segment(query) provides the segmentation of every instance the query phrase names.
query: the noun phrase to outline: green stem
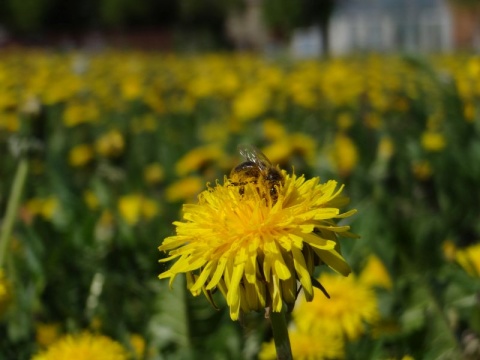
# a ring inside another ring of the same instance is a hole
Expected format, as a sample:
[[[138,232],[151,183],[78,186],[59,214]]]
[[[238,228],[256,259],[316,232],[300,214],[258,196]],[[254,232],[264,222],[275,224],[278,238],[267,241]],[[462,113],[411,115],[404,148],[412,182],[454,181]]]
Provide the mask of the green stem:
[[[16,218],[17,211],[28,171],[28,162],[26,159],[22,159],[19,164],[13,181],[12,188],[9,198],[7,207],[0,234],[0,269],[4,265],[6,254],[11,237],[11,234]]]
[[[271,311],[269,315],[270,320],[272,328],[274,341],[278,360],[293,360],[287,325],[284,311],[280,312],[275,312]]]

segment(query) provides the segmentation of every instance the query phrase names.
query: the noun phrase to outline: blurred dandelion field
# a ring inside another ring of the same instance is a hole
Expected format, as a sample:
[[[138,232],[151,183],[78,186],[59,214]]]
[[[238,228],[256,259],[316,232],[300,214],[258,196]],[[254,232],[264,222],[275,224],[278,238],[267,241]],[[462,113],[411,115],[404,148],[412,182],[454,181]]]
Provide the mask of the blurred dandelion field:
[[[347,279],[324,267],[318,277],[332,298],[328,299],[318,292],[311,303],[302,302],[302,297],[289,317],[292,348],[295,359],[475,359],[480,357],[480,191],[480,57],[463,55],[429,57],[373,56],[296,61],[242,54],[174,55],[142,52],[66,53],[14,49],[0,54],[0,210],[2,231],[8,222],[7,209],[21,159],[26,159],[28,171],[12,231],[4,241],[0,283],[0,353],[2,359],[28,359],[74,334],[84,334],[62,345],[99,338],[97,358],[106,358],[110,348],[112,359],[186,359],[210,356],[216,359],[275,359],[271,332],[262,312],[245,314],[238,322],[232,322],[223,298],[213,295],[219,309],[215,310],[203,296],[194,297],[186,290],[181,275],[174,281],[172,290],[157,276],[170,266],[157,261],[167,255],[156,248],[175,231],[172,222],[180,218],[183,203],[194,203],[208,182],[213,186],[242,161],[236,149],[239,143],[255,144],[271,161],[290,173],[340,182],[351,201],[346,210],[357,208],[357,214],[339,222],[350,227],[361,239],[341,239],[342,253],[354,270]]]

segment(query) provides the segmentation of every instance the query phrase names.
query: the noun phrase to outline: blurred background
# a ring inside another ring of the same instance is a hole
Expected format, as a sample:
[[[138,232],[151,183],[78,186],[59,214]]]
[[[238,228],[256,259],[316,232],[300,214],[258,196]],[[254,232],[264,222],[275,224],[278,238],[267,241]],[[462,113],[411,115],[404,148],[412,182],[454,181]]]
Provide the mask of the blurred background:
[[[366,1],[346,0],[326,0],[322,1],[304,0],[232,0],[224,1],[210,0],[202,2],[191,0],[176,1],[150,0],[140,2],[129,0],[74,1],[67,4],[57,0],[26,1],[6,0],[0,4],[0,46],[5,47],[18,45],[54,47],[58,49],[117,47],[156,50],[251,50],[267,52],[287,47],[296,55],[341,55],[361,51],[390,52],[408,51],[419,52],[449,52],[457,50],[478,50],[480,45],[478,24],[479,6],[477,0],[370,0]]]
[[[221,179],[242,161],[236,149],[239,143],[252,143],[286,171],[340,181],[358,213],[346,222],[361,239],[341,239],[342,251],[355,272],[346,280],[324,268],[318,274],[328,291],[330,282],[336,296],[327,301],[320,292],[309,309],[302,305],[289,316],[295,359],[480,359],[480,121],[480,2],[476,0],[190,0],[168,1],[101,0],[95,1],[5,0],[0,3],[0,359],[27,359],[52,347],[66,335],[85,332],[117,342],[132,359],[272,359],[271,333],[262,313],[245,315],[240,322],[231,322],[224,300],[215,294],[218,311],[202,296],[194,297],[185,288],[184,278],[177,278],[172,289],[156,277],[167,268],[157,261],[166,255],[156,250],[164,238],[174,234],[172,222],[181,218],[182,204],[194,202],[207,183]],[[319,334],[300,329],[304,319],[330,325]],[[317,344],[327,330],[335,335],[335,351]]]

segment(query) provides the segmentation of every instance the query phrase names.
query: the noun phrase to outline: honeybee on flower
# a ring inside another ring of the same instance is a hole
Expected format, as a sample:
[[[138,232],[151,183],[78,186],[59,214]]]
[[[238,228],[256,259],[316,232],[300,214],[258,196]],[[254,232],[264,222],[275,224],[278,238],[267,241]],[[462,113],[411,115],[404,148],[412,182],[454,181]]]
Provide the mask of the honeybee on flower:
[[[266,193],[262,194],[264,198],[268,198],[273,203],[277,202],[279,188],[285,184],[285,178],[284,176],[278,167],[274,167],[266,156],[255,147],[248,145],[242,145],[238,147],[240,153],[246,160],[237,166],[231,171],[230,180],[233,185],[240,187],[240,193],[244,194],[244,186],[249,183],[252,183],[257,185],[259,189],[266,189]]]
[[[280,312],[284,302],[289,309],[293,309],[301,285],[306,300],[311,301],[314,295],[313,287],[324,289],[313,276],[316,265],[325,264],[344,276],[350,273],[350,267],[340,253],[338,236],[357,237],[349,231],[350,227],[337,225],[335,220],[354,215],[355,209],[340,214],[340,208],[348,203],[348,199],[340,194],[344,187],[337,188],[337,182],[332,180],[322,184],[317,176],[309,180],[273,166],[266,157],[252,147],[244,146],[239,150],[247,160],[233,169],[229,178],[225,177],[223,183],[217,182],[199,194],[198,203],[183,205],[183,220],[174,222],[176,234],[165,239],[159,249],[170,254],[160,262],[176,261],[170,269],[160,274],[159,278],[170,278],[170,284],[178,274],[185,273],[187,278],[187,287],[195,297],[202,292],[213,302],[211,295],[217,288],[226,299],[232,320],[238,319],[240,312],[265,309],[272,312]]]

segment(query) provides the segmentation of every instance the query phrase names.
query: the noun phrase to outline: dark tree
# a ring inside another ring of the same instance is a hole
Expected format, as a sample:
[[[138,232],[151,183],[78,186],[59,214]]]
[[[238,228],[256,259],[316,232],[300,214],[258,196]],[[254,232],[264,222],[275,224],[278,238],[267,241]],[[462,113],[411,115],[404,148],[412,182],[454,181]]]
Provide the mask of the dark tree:
[[[303,18],[302,22],[306,25],[318,25],[321,31],[322,53],[328,56],[330,52],[330,21],[335,8],[339,0],[302,0],[303,8],[302,14]]]

